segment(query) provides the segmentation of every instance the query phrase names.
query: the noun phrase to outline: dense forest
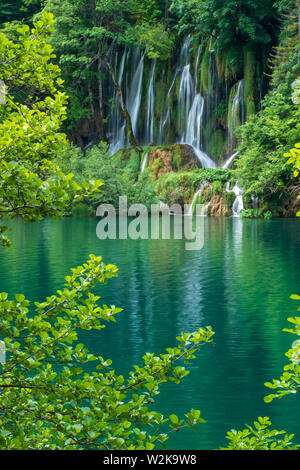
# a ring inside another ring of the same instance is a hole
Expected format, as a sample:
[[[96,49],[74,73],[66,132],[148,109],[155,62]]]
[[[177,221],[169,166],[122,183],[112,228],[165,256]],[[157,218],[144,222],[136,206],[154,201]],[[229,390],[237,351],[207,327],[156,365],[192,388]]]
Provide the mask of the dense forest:
[[[203,215],[247,219],[292,219],[300,214],[300,48],[300,9],[299,0],[19,0],[0,0],[0,193],[1,241],[4,249],[10,248],[9,223],[14,216],[32,222],[51,217],[94,216],[100,203],[118,206],[119,196],[127,196],[129,203],[143,204],[150,210],[152,204],[191,206],[193,215],[200,204]],[[151,408],[163,382],[179,384],[189,372],[187,366],[214,337],[213,327],[199,328],[192,333],[183,333],[177,337],[178,345],[157,356],[147,351],[140,366],[135,365],[127,380],[112,368],[110,360],[93,354],[78,341],[78,331],[100,330],[120,312],[121,308],[98,304],[99,296],[91,292],[99,282],[105,284],[117,275],[117,267],[103,262],[101,257],[90,255],[89,261],[71,271],[63,288],[43,302],[32,304],[20,293],[11,301],[5,292],[0,295],[0,338],[6,349],[7,361],[0,364],[0,449],[81,449],[126,450],[166,448],[165,442],[177,431],[204,423],[201,412],[193,408],[182,418],[172,413],[168,418]],[[296,449],[292,435],[272,428],[269,418],[261,417],[243,431],[230,431],[227,436],[229,449]],[[265,398],[266,403],[300,391],[299,342],[287,354],[289,361],[282,376],[265,386],[276,391]],[[289,333],[300,335],[299,317],[289,319],[293,326]],[[291,292],[293,299],[299,301],[300,297]]]
[[[297,1],[259,2],[177,1],[76,2],[48,0],[43,6],[45,11],[54,14],[55,26],[48,39],[55,54],[54,63],[60,67],[68,102],[67,116],[62,128],[71,143],[57,158],[63,170],[73,172],[78,182],[86,178],[100,178],[106,183],[101,194],[101,201],[116,203],[120,195],[126,194],[132,202],[137,200],[148,205],[159,200],[167,204],[191,202],[201,183],[205,183],[196,201],[208,206],[208,215],[232,215],[238,212],[245,217],[293,217],[299,208],[297,200],[298,184],[284,156],[299,141],[299,108],[296,96],[299,85],[299,14]],[[39,2],[18,2],[1,10],[7,14],[2,19],[4,32],[12,38],[19,22],[28,23],[41,15]],[[80,204],[74,211],[94,211],[96,204]],[[243,191],[243,200],[237,200]]]

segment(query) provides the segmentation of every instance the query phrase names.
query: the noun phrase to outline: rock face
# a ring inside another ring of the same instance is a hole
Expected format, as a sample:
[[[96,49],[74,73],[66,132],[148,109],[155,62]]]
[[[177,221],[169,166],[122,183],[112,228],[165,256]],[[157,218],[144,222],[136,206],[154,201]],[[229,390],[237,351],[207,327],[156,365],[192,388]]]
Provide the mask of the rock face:
[[[157,179],[164,174],[169,173],[173,171],[184,170],[192,170],[200,167],[198,160],[196,158],[192,148],[188,145],[184,144],[173,144],[175,145],[166,146],[154,147],[149,151],[148,156],[148,162],[147,166],[151,166],[153,176]]]
[[[222,216],[226,215],[227,210],[226,207],[225,202],[222,196],[220,195],[213,195],[210,201],[210,204],[208,208],[207,215],[212,216]]]
[[[150,153],[149,154],[148,165],[151,166],[154,164],[153,172],[151,173],[154,173],[155,179],[157,179],[164,174],[168,173],[172,171],[173,171],[171,156],[172,155],[170,151],[168,150],[156,149],[156,150]]]

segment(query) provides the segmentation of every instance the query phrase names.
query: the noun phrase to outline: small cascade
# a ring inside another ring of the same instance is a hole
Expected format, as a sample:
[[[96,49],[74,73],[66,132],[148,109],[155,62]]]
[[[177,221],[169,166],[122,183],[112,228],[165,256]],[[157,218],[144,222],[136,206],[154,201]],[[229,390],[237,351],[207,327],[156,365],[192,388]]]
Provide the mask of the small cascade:
[[[242,194],[243,190],[237,184],[233,187],[232,191],[235,193],[236,197],[232,207],[233,217],[239,217],[240,211],[244,209],[243,199]]]
[[[204,99],[198,93],[194,99],[187,118],[187,123],[186,127],[185,132],[181,140],[182,141],[191,145],[199,150],[201,143],[201,128],[203,112],[204,103]]]
[[[217,168],[217,166],[216,164],[206,153],[199,149],[193,146],[193,150],[197,158],[201,164],[203,168]]]
[[[193,148],[195,155],[203,167],[208,168],[216,168],[215,162],[201,149],[202,141],[201,135],[202,129],[202,122],[204,106],[204,98],[197,91],[197,67],[195,67],[194,78],[192,78],[189,60],[190,36],[188,36],[183,46],[181,54],[181,62],[183,67],[181,73],[179,92],[179,104],[181,111],[181,122],[180,126],[181,132],[180,142],[189,145]],[[201,50],[199,46],[197,53],[196,65],[199,63],[200,50]]]
[[[259,206],[259,200],[257,196],[251,195],[252,206],[254,210],[258,210]]]
[[[164,111],[160,119],[158,137],[158,143],[159,145],[163,144],[164,140],[164,131],[165,127],[169,122],[170,118],[169,99],[171,93],[175,84],[176,79],[180,69],[176,69],[173,79],[167,93],[166,99],[164,107]]]
[[[155,84],[154,80],[155,76],[156,61],[155,59],[152,63],[151,68],[150,79],[148,91],[147,96],[147,116],[146,139],[147,143],[152,143],[154,139],[154,116],[155,94]]]
[[[204,216],[207,216],[208,212],[208,208],[210,207],[211,203],[211,201],[209,201],[204,207]]]
[[[244,114],[245,116],[244,105],[244,94],[243,90],[244,86],[244,81],[240,80],[237,84],[236,89],[231,105],[231,111],[229,119],[229,134],[230,148],[233,149],[235,145],[235,137],[234,133],[237,126],[244,123],[245,119]]]
[[[190,71],[190,64],[184,66],[181,76],[179,92],[179,105],[181,110],[180,119],[180,123],[181,141],[185,140],[185,134],[187,130],[188,119],[192,104],[193,104],[193,93],[194,89],[193,80]]]
[[[230,156],[225,162],[222,166],[223,169],[228,169],[230,166],[235,157],[238,155],[238,152],[236,152]]]
[[[181,141],[184,140],[184,135],[187,128],[188,118],[193,101],[195,91],[194,88],[194,82],[191,74],[191,70],[189,60],[190,36],[188,36],[183,46],[181,54],[182,68],[183,66],[180,80],[179,93],[179,106],[181,111],[180,116],[180,123]]]
[[[204,182],[202,182],[199,188],[194,195],[189,211],[188,215],[192,216],[194,211],[194,208],[197,203],[197,200],[201,193],[204,187],[207,183],[205,180]],[[207,216],[208,212],[208,209],[211,204],[210,200],[207,204],[200,204],[201,208],[201,214],[197,214],[197,215],[202,216]]]
[[[149,152],[146,152],[144,156],[141,168],[141,173],[143,173],[146,167],[147,163],[148,156]]]
[[[193,215],[193,210],[199,195],[200,195],[202,191],[205,184],[206,183],[202,182],[199,189],[196,192],[193,197],[192,203],[191,203],[188,215]],[[204,213],[203,214],[204,216]]]
[[[144,65],[144,55],[142,55],[135,72],[131,83],[128,101],[127,104],[128,111],[131,117],[133,133],[136,134],[137,130],[138,116],[139,116],[141,100],[142,84]]]

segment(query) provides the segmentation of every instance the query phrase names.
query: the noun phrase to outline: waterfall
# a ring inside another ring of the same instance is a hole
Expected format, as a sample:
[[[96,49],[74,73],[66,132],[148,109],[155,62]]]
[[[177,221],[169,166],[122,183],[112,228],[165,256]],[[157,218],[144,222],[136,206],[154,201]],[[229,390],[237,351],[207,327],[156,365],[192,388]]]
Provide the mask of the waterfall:
[[[152,61],[150,79],[147,100],[147,116],[146,139],[149,143],[153,143],[154,137],[154,116],[155,94],[155,87],[154,89],[155,84],[154,81],[156,64],[156,60]]]
[[[228,169],[230,166],[235,157],[237,156],[239,152],[236,152],[232,154],[225,162],[222,166],[223,169]]]
[[[163,144],[164,134],[164,129],[170,118],[170,112],[168,102],[169,102],[169,98],[175,84],[175,81],[179,72],[179,71],[178,67],[175,72],[170,86],[168,90],[165,102],[164,111],[160,119],[159,128],[158,139],[158,143],[159,145]]]
[[[114,95],[114,107],[112,116],[110,134],[112,141],[110,146],[110,150],[112,154],[116,153],[119,150],[124,147],[125,143],[125,124],[123,121],[123,117],[121,111],[120,105],[118,99],[116,89]],[[123,79],[125,62],[127,53],[126,48],[123,53],[120,65],[118,76],[118,83],[122,85]]]
[[[197,203],[197,200],[201,193],[206,183],[206,181],[202,182],[199,188],[194,195],[192,202],[189,209],[189,213],[186,215],[192,216],[193,214],[194,208]],[[197,215],[202,216],[207,216],[209,205],[210,207],[211,203],[210,201],[206,204],[200,204],[201,206],[201,214],[197,214]]]
[[[194,74],[194,80],[196,89],[197,91],[198,81],[198,70],[199,66],[200,56],[202,50],[202,46],[200,43],[200,46],[198,48],[196,60]]]
[[[198,93],[194,99],[192,105],[188,114],[187,123],[186,127],[185,132],[182,137],[182,141],[188,143],[196,148],[200,148],[201,136],[201,127],[203,111],[204,99]]]
[[[194,195],[193,198],[192,202],[190,206],[189,213],[188,215],[193,215],[193,209],[195,205],[199,195],[200,195],[202,191],[205,184],[205,182],[202,182],[199,188]],[[203,214],[204,216],[204,213]]]
[[[148,157],[148,153],[150,152],[146,152],[144,156],[141,168],[141,173],[144,172],[144,171],[146,167]]]
[[[233,188],[232,192],[233,191],[235,193],[236,197],[232,207],[233,217],[239,217],[240,211],[244,209],[244,207],[242,195],[242,189],[236,184]]]
[[[129,94],[129,98],[127,104],[128,111],[131,117],[133,133],[136,135],[138,118],[140,110],[141,98],[142,84],[144,65],[144,55],[142,55],[135,72],[131,84]]]
[[[229,122],[230,122],[229,129],[230,148],[232,149],[234,148],[235,138],[234,134],[236,127],[237,121],[238,119],[238,123],[243,124],[245,120],[245,113],[243,91],[244,83],[241,79],[237,84],[236,91],[231,104],[231,110]]]
[[[197,158],[200,162],[203,168],[217,168],[217,166],[215,162],[204,152],[202,150],[198,149],[195,147],[193,147],[193,150]]]
[[[192,94],[194,90],[193,81],[190,71],[190,65],[188,64],[183,67],[181,76],[179,94],[179,104],[181,112],[180,115],[180,131],[183,137],[187,127],[188,116],[190,111],[192,99]]]
[[[216,168],[216,164],[201,148],[201,140],[202,122],[204,106],[204,99],[197,91],[197,67],[195,67],[194,80],[191,74],[189,59],[190,36],[188,36],[182,48],[181,57],[182,69],[179,90],[179,104],[181,112],[180,121],[180,131],[181,133],[180,142],[189,145],[193,148],[195,155],[203,167],[208,168]],[[200,50],[199,46],[197,53],[196,65],[199,62]]]
[[[229,125],[227,146],[231,151],[222,165],[217,165],[208,153],[213,133],[219,131],[220,127],[213,128],[218,105],[223,98],[218,77],[212,41],[209,46],[209,55],[207,63],[207,84],[200,87],[199,78],[199,67],[201,63],[202,47],[200,43],[191,59],[191,36],[188,36],[181,47],[180,53],[169,64],[170,69],[162,68],[161,62],[147,59],[144,52],[140,49],[125,50],[112,57],[120,86],[123,92],[128,111],[131,117],[133,131],[137,141],[141,145],[149,144],[160,145],[179,143],[189,145],[203,168],[215,168],[219,166],[225,169],[229,168],[237,154],[234,150],[235,141],[234,136],[235,127],[245,122],[244,84],[243,80],[237,81],[230,93],[228,119]],[[118,99],[116,91],[110,90],[110,95],[115,103],[107,125],[111,153],[130,145],[125,136],[126,130],[124,117]],[[237,184],[234,188],[236,196],[233,206],[233,214],[238,215],[243,206],[242,191]],[[149,152],[144,154],[141,166],[141,173],[146,169]],[[145,87],[145,70],[148,70],[147,85]],[[207,212],[207,207],[203,215]]]
[[[216,164],[203,149],[203,127],[204,97],[199,94],[198,75],[202,46],[199,44],[196,54],[194,67],[192,68],[190,58],[191,36],[188,36],[182,45],[178,61],[173,66],[173,71],[164,93],[159,95],[164,101],[159,119],[155,123],[156,95],[156,69],[157,63],[155,59],[150,62],[149,83],[147,90],[143,87],[145,54],[139,49],[124,51],[119,64],[118,80],[124,95],[128,111],[131,117],[133,131],[137,140],[145,144],[150,143],[161,145],[178,142],[190,145],[194,150],[195,155],[203,167],[215,168]],[[110,148],[112,153],[130,144],[125,140],[125,121],[118,101],[116,92],[114,91],[115,106],[108,124],[108,134],[110,141]],[[171,114],[172,106],[177,106],[180,111],[177,121],[173,122],[175,114]],[[144,106],[143,123],[139,118],[142,106]],[[170,127],[175,140],[169,142]],[[116,54],[115,69],[117,69],[118,59]],[[176,96],[174,86],[178,91]]]

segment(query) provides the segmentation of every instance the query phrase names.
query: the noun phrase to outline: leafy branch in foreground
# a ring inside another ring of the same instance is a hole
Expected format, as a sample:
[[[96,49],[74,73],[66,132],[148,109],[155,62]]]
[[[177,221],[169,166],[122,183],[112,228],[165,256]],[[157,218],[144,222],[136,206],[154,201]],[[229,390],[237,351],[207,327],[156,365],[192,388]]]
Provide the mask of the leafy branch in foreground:
[[[19,215],[27,220],[34,220],[49,216],[61,215],[73,201],[97,194],[102,183],[95,181],[84,182],[81,186],[75,182],[72,174],[65,175],[54,162],[57,154],[67,147],[67,138],[60,130],[62,122],[66,117],[66,96],[60,89],[63,82],[60,77],[60,68],[52,63],[53,51],[47,40],[49,34],[53,29],[53,15],[44,12],[39,21],[35,22],[33,28],[24,25],[17,30],[17,38],[11,41],[4,33],[0,32],[0,78],[5,84],[5,100],[2,99],[0,118],[0,218]],[[4,225],[0,229],[0,242],[4,245],[9,245]]]
[[[278,379],[272,379],[274,381],[265,383],[265,386],[276,391],[276,393],[265,396],[265,402],[269,403],[275,398],[281,398],[287,395],[299,393],[300,391],[300,341],[297,340],[293,342],[292,346],[286,354],[289,359],[289,363],[284,367],[282,376]],[[287,320],[294,325],[294,328],[282,330],[298,336],[300,335],[300,317],[292,317]],[[300,295],[293,295],[290,297],[294,300],[300,300]],[[300,310],[299,306],[297,310]]]
[[[92,354],[77,340],[80,330],[100,330],[106,326],[102,322],[115,321],[115,315],[122,310],[113,306],[98,306],[99,297],[90,292],[98,282],[104,283],[117,275],[117,268],[112,265],[105,265],[100,258],[91,255],[87,263],[73,270],[71,275],[66,277],[65,288],[42,303],[35,303],[35,313],[31,310],[29,301],[22,295],[16,295],[15,300],[9,301],[5,293],[0,294],[0,334],[5,343],[8,361],[0,366],[0,449],[153,449],[157,443],[163,444],[171,433],[183,427],[193,427],[203,421],[198,410],[191,410],[183,420],[172,414],[168,419],[158,412],[147,409],[157,394],[162,383],[170,380],[178,383],[189,373],[181,363],[188,364],[202,345],[212,341],[213,331],[209,327],[190,334],[182,334],[178,339],[179,345],[158,356],[148,353],[143,356],[144,366],[136,366],[127,380],[121,375],[117,375],[112,367],[112,362]]]
[[[274,429],[270,429],[271,423],[268,417],[259,417],[257,421],[255,421],[253,426],[246,425],[246,429],[239,431],[234,429],[228,432],[226,437],[230,442],[227,448],[221,450],[295,450],[299,448],[299,445],[294,445],[292,442],[294,435],[289,435],[284,431],[279,431]]]
[[[287,434],[286,431],[280,431],[270,428],[271,422],[268,417],[260,417],[254,423],[254,427],[246,424],[246,429],[239,431],[233,429],[227,433],[226,437],[230,442],[227,448],[221,450],[295,450],[300,448],[298,444],[293,444],[292,440],[295,436],[292,434]],[[272,402],[274,398],[281,398],[287,395],[300,392],[300,341],[296,339],[291,348],[286,354],[290,361],[290,363],[284,367],[284,372],[279,380],[273,379],[272,383],[268,382],[264,385],[270,389],[274,389],[278,392],[264,397],[266,403]],[[288,318],[288,321],[295,325],[293,329],[284,329],[283,331],[289,332],[298,336],[300,335],[300,317]],[[292,300],[300,300],[300,295],[291,295]]]

